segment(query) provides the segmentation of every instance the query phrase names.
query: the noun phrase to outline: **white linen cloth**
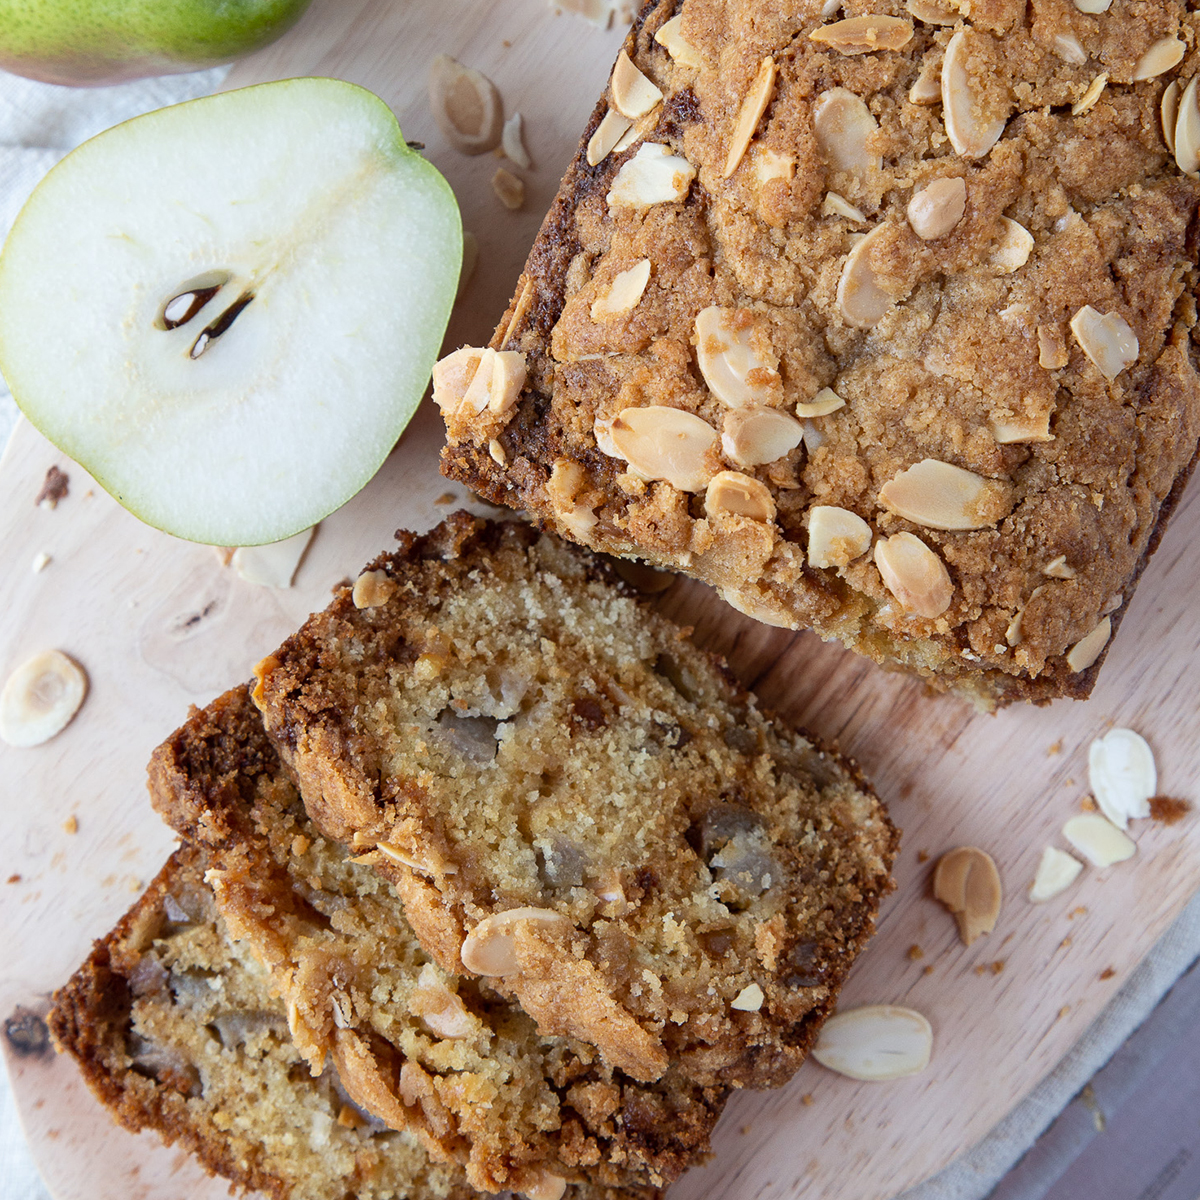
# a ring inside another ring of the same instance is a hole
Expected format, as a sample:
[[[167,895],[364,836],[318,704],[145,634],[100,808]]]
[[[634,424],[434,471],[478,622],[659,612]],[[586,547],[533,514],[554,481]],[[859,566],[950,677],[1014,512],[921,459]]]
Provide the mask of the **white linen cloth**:
[[[1200,900],[1197,896],[1099,1017],[1052,1073],[986,1137],[931,1180],[904,1193],[898,1200],[982,1200],[1080,1089],[1148,1015],[1173,982],[1200,954]],[[227,67],[191,75],[167,77],[104,89],[74,89],[38,84],[0,72],[0,240],[37,182],[70,148],[107,127],[141,113],[210,92],[219,86]],[[0,1196],[7,1200],[50,1200],[28,1155],[6,1077],[0,1074]],[[4,446],[18,414],[16,408],[0,380],[0,447]]]

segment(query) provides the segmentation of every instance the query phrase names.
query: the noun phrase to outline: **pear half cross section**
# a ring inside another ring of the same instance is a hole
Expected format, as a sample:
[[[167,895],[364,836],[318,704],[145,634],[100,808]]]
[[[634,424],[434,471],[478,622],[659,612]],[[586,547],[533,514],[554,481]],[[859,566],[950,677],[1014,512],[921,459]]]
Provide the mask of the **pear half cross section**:
[[[0,371],[30,421],[142,521],[183,538],[216,545],[251,545],[277,540],[314,524],[358,492],[380,467],[422,399],[448,321],[461,266],[461,222],[452,191],[434,167],[407,146],[395,117],[379,98],[359,87],[331,79],[296,79],[260,85],[163,109],[110,129],[69,154],[39,185],[18,217],[0,258]]]

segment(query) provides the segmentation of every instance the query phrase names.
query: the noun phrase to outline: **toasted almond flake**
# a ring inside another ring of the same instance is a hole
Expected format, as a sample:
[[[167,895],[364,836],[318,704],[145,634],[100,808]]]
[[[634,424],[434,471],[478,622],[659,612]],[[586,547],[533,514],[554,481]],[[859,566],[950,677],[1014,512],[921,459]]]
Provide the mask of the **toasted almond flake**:
[[[760,1011],[765,998],[762,988],[756,983],[751,983],[741,990],[730,1005],[734,1010],[754,1012]]]
[[[758,146],[754,152],[753,158],[755,178],[760,186],[772,180],[782,180],[789,183],[795,176],[796,161],[793,156],[782,154],[768,147]]]
[[[498,439],[493,438],[488,441],[488,449],[489,455],[499,466],[503,467],[507,466],[507,455],[502,445]]]
[[[838,193],[831,191],[825,195],[822,206],[822,215],[829,216],[838,216],[858,222],[866,222],[866,216],[858,207],[853,205]]]
[[[472,347],[463,347],[437,362],[432,371],[433,398],[446,416],[456,413],[461,406],[487,351]]]
[[[1072,672],[1079,673],[1092,666],[1098,658],[1111,637],[1111,619],[1106,616],[1086,636],[1070,648],[1065,658]]]
[[[280,589],[290,588],[301,561],[314,534],[315,526],[280,541],[264,545],[236,548],[231,556],[230,563],[240,578],[253,585]]]
[[[42,550],[36,555],[32,561],[31,568],[34,574],[42,573],[52,560],[52,556]]]
[[[870,328],[879,322],[892,306],[895,299],[880,286],[869,258],[873,244],[887,236],[888,225],[881,224],[870,231],[853,247],[846,259],[837,289],[836,298],[839,311],[846,323],[855,328]]]
[[[929,619],[938,617],[950,606],[954,589],[945,565],[937,554],[919,538],[909,532],[902,532],[875,542],[874,560],[885,585],[905,610]]]
[[[1111,5],[1112,0],[1074,0],[1074,4],[1077,10],[1088,15],[1097,15],[1106,12]]]
[[[502,204],[511,211],[517,211],[523,206],[525,197],[525,190],[523,181],[504,167],[499,167],[494,174],[491,182],[493,191]]]
[[[769,490],[762,482],[744,474],[732,471],[722,471],[714,475],[707,487],[705,497],[705,507],[709,516],[731,515],[744,517],[761,522],[773,521],[775,514],[775,505]]]
[[[533,1172],[527,1172],[528,1178],[520,1178],[517,1182],[517,1190],[529,1200],[562,1200],[566,1190],[567,1180],[563,1177],[543,1169]]]
[[[1001,882],[994,860],[985,852],[973,846],[964,846],[949,851],[940,858],[934,872],[933,885],[935,898],[947,907],[956,917],[962,941],[969,947],[979,936],[991,933],[995,928],[1002,902]]]
[[[1171,154],[1175,155],[1175,132],[1178,115],[1181,86],[1179,79],[1175,79],[1169,82],[1164,90],[1160,103],[1161,128],[1165,144]]]
[[[26,748],[43,744],[66,728],[82,705],[88,691],[88,678],[83,668],[60,650],[49,650],[37,654],[20,664],[8,677],[0,694],[0,739],[12,746]]]
[[[944,120],[947,134],[956,153],[965,158],[979,158],[985,156],[999,139],[1007,122],[1008,110],[990,113],[981,112],[979,99],[972,90],[967,64],[969,49],[969,30],[959,30],[952,37],[946,48],[941,71],[941,86]]]
[[[520,967],[516,945],[516,936],[519,925],[528,925],[539,931],[552,935],[565,930],[569,925],[567,918],[551,909],[524,906],[494,914],[478,923],[465,938],[460,949],[460,956],[465,970],[484,976],[505,976],[519,973]]]
[[[1103,91],[1108,81],[1108,73],[1101,73],[1094,78],[1078,101],[1072,105],[1072,115],[1077,116],[1081,115],[1087,111],[1096,103]]]
[[[646,143],[620,169],[606,198],[609,207],[647,208],[659,203],[683,201],[696,174],[695,168],[684,158],[672,154],[669,147],[660,143]]]
[[[558,524],[578,540],[584,540],[598,522],[593,508],[581,502],[577,498],[587,485],[587,473],[580,464],[560,457],[554,463],[545,488]]]
[[[1102,314],[1089,305],[1084,305],[1071,320],[1070,326],[1078,343],[1086,355],[1106,379],[1110,381],[1138,359],[1139,347],[1138,340],[1129,324],[1117,313]]]
[[[632,125],[621,137],[613,148],[613,153],[622,153],[629,149],[640,139],[653,130],[657,123],[657,111],[649,118],[643,118]]]
[[[1019,223],[1007,217],[1001,217],[1001,231],[999,241],[989,257],[989,264],[1004,274],[1011,274],[1026,264],[1035,244],[1033,236]]]
[[[695,341],[698,365],[709,389],[721,402],[731,408],[752,404],[767,403],[780,392],[781,380],[777,370],[778,362],[763,331],[748,310],[711,306],[698,313],[695,322]]]
[[[431,963],[424,963],[418,976],[417,985],[410,994],[408,1005],[411,1012],[439,1037],[451,1040],[457,1040],[474,1036],[478,1032],[480,1023],[478,1019],[468,1012],[459,996],[444,983],[436,967]]]
[[[463,400],[459,410],[480,413],[486,408],[489,412],[503,415],[513,407],[525,383],[527,372],[525,357],[520,351],[496,351],[489,348],[483,352],[479,367]]]
[[[911,40],[913,33],[912,23],[902,18],[875,14],[868,14],[847,18],[815,29],[809,34],[810,40],[837,50],[846,55],[854,55],[884,50],[897,50],[903,48]]]
[[[479,71],[466,67],[448,55],[438,54],[431,63],[429,79],[429,93],[432,112],[438,127],[456,149],[465,154],[476,155],[494,149],[500,142],[502,134],[503,108],[499,95],[493,83]]]
[[[1177,37],[1167,37],[1157,41],[1148,48],[1138,60],[1133,69],[1132,79],[1135,83],[1154,78],[1173,68],[1181,62],[1187,49],[1185,43]]]
[[[844,567],[870,549],[872,534],[869,524],[855,513],[837,506],[817,505],[810,508],[808,531],[808,559],[811,565],[818,568],[833,568]]]
[[[723,171],[723,177],[729,178],[737,168],[745,154],[756,128],[774,93],[776,74],[776,64],[770,56],[764,58],[746,96],[741,104],[738,116],[731,138],[728,153]]]
[[[1062,579],[1072,579],[1076,577],[1076,572],[1067,562],[1065,555],[1059,555],[1046,564],[1042,569],[1042,573],[1048,577]]]
[[[703,60],[693,46],[682,35],[682,13],[679,13],[663,24],[655,35],[655,40],[665,48],[673,61],[683,66],[699,69],[704,65]]]
[[[962,14],[953,4],[942,5],[933,0],[906,0],[905,6],[912,16],[926,24],[943,25],[954,25]]]
[[[988,527],[1006,516],[1011,506],[1011,488],[1000,481],[986,479],[974,473],[939,460],[927,458],[897,474],[880,489],[878,500],[891,511],[924,527],[942,530],[968,530]]]
[[[810,418],[828,415],[840,409],[845,406],[845,400],[832,389],[827,387],[820,389],[809,402],[798,402],[795,407],[796,414],[802,418]]]
[[[1055,35],[1054,42],[1055,53],[1064,61],[1073,65],[1081,65],[1087,61],[1088,56],[1078,39],[1073,33],[1063,32]]]
[[[518,166],[527,170],[531,168],[532,163],[523,141],[523,119],[520,112],[515,112],[503,124],[501,145],[505,155]]]
[[[1153,753],[1146,740],[1134,731],[1126,728],[1114,728],[1101,738],[1094,740],[1089,749],[1089,781],[1092,792],[1102,813],[1121,830],[1127,829],[1129,818],[1141,819],[1150,816],[1150,799],[1157,794],[1157,772]]]
[[[1200,80],[1199,74],[1190,80],[1180,98],[1174,136],[1174,153],[1177,164],[1183,173],[1194,178],[1200,173],[1200,95],[1198,91]]]
[[[647,114],[664,99],[662,91],[635,66],[624,48],[618,56],[611,78],[611,89],[613,105],[619,113],[633,121]]]
[[[609,109],[590,138],[586,150],[587,164],[594,166],[607,157],[621,139],[632,127],[634,123],[614,109]]]
[[[590,309],[591,320],[598,322],[630,311],[640,302],[650,277],[651,268],[650,259],[641,259],[633,266],[615,276],[606,292],[597,296]]]
[[[880,167],[880,155],[871,153],[867,147],[868,140],[878,129],[878,125],[862,98],[844,88],[838,87],[823,92],[817,99],[812,110],[815,134],[820,148],[827,161],[837,170],[859,173]]]
[[[748,405],[730,411],[724,416],[721,446],[725,457],[738,466],[747,468],[774,462],[786,455],[800,444],[803,436],[803,425],[787,414],[766,406]]]
[[[1083,864],[1069,854],[1054,847],[1044,848],[1033,882],[1029,890],[1029,900],[1034,903],[1043,903],[1058,895],[1071,885],[1083,869]]]
[[[811,454],[821,447],[825,440],[824,433],[810,420],[803,420],[804,431],[803,439],[807,452]]]
[[[911,103],[921,105],[929,105],[939,103],[941,99],[941,64],[940,57],[934,57],[923,63],[917,78],[909,90],[908,98]]]
[[[1030,602],[1046,590],[1046,585],[1042,585],[1033,589],[1028,600],[1025,605],[1019,608],[1007,627],[1005,638],[1007,645],[1011,647],[1018,645],[1023,639],[1023,619],[1026,608]]]
[[[1048,370],[1061,369],[1069,363],[1069,354],[1061,325],[1057,323],[1047,323],[1037,326],[1037,337],[1039,349],[1039,365]]]
[[[1055,439],[1049,428],[1051,412],[1048,410],[1031,416],[1023,414],[1016,416],[989,416],[989,428],[995,441],[1001,445],[1031,442],[1045,442]]]
[[[914,194],[907,205],[906,213],[909,224],[922,240],[932,240],[945,236],[959,223],[965,213],[966,193],[966,182],[960,177],[948,177],[935,180]]]
[[[925,1069],[931,1057],[933,1038],[932,1029],[927,1019],[915,1010],[892,1005],[872,1005],[839,1012],[826,1021],[811,1052],[812,1057],[823,1066],[854,1079],[865,1081],[885,1081],[913,1075]]]
[[[714,462],[718,443],[718,433],[698,416],[683,410],[662,406],[623,409],[611,422],[609,440],[616,453],[645,479],[666,481],[681,491],[698,492],[705,490],[716,470]]]
[[[1095,867],[1102,868],[1124,861],[1133,856],[1136,851],[1136,844],[1106,817],[1095,813],[1085,813],[1072,818],[1065,823],[1062,832],[1067,841]]]

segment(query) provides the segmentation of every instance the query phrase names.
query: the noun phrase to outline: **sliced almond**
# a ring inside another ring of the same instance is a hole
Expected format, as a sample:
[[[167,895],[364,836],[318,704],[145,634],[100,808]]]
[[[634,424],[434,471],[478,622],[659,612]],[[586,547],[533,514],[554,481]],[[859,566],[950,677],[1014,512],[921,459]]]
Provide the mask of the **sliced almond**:
[[[235,549],[230,559],[230,564],[240,577],[250,584],[278,589],[290,588],[300,563],[315,532],[315,526],[280,541],[269,544]]]
[[[950,606],[954,589],[945,565],[935,551],[913,534],[902,532],[875,542],[874,560],[885,585],[905,610],[931,620],[940,615]]]
[[[941,4],[933,0],[906,0],[905,6],[912,16],[926,24],[943,25],[954,25],[963,14],[952,4]]]
[[[629,312],[640,302],[650,277],[651,265],[649,259],[641,259],[633,266],[615,276],[606,292],[597,296],[590,309],[591,320],[599,322]]]
[[[1060,369],[1068,365],[1069,354],[1061,325],[1056,322],[1042,324],[1037,327],[1037,336],[1039,351],[1039,365],[1048,370]]]
[[[39,653],[26,660],[10,674],[0,694],[0,739],[14,747],[32,747],[46,742],[66,728],[82,705],[88,691],[88,678],[82,667],[61,651],[52,650]]]
[[[1072,818],[1065,823],[1062,832],[1067,841],[1095,867],[1102,868],[1124,861],[1136,853],[1136,844],[1106,817],[1096,813],[1085,813]]]
[[[1115,313],[1103,315],[1089,305],[1084,305],[1071,320],[1070,326],[1078,343],[1086,355],[1106,379],[1111,381],[1138,358],[1139,346],[1135,333],[1123,317]]]
[[[941,102],[941,60],[935,57],[923,63],[916,79],[909,90],[908,97],[910,103],[921,105],[931,105]]]
[[[913,34],[913,24],[909,21],[898,17],[874,14],[847,18],[815,29],[809,34],[810,40],[837,50],[846,55],[853,55],[879,51],[899,50],[909,43]]]
[[[1066,656],[1067,663],[1072,672],[1079,673],[1092,666],[1098,658],[1111,637],[1111,619],[1106,615],[1090,633],[1070,648]]]
[[[837,192],[829,191],[824,198],[822,206],[822,216],[835,215],[858,222],[866,222],[866,215],[858,207],[853,205]]]
[[[654,119],[644,118],[634,123],[619,139],[613,149],[613,153],[622,153],[629,149],[641,138],[653,130],[657,123],[656,115]]]
[[[551,473],[546,485],[546,491],[559,524],[578,540],[584,540],[599,521],[593,509],[576,499],[587,483],[586,470],[578,463],[561,457],[554,462]]]
[[[684,158],[673,154],[668,146],[658,143],[646,143],[620,169],[606,198],[609,206],[642,209],[661,203],[677,202],[684,199],[696,174],[695,168]]]
[[[759,122],[773,95],[776,77],[776,64],[770,56],[764,58],[746,96],[741,105],[731,138],[723,173],[724,178],[730,177],[736,169],[744,156]]]
[[[410,994],[408,1008],[438,1037],[455,1040],[473,1037],[479,1030],[479,1020],[469,1013],[460,997],[444,983],[436,967],[431,963],[424,963],[419,974],[416,986]]]
[[[930,1059],[933,1041],[932,1029],[927,1019],[915,1010],[892,1005],[871,1005],[840,1012],[826,1021],[811,1052],[811,1056],[823,1066],[854,1079],[865,1081],[885,1081],[913,1075],[925,1069]]]
[[[802,418],[813,418],[827,415],[839,410],[845,406],[845,400],[832,389],[827,387],[819,390],[813,397],[811,401],[805,402],[798,402],[795,407],[796,414]]]
[[[838,285],[836,299],[839,312],[848,325],[857,328],[871,328],[881,320],[895,303],[894,299],[879,283],[870,259],[873,246],[887,236],[888,225],[882,224],[871,230],[853,247],[846,259]]]
[[[922,240],[932,240],[945,236],[959,223],[965,213],[966,193],[966,182],[960,177],[949,177],[935,180],[912,196],[905,211],[910,225]]]
[[[684,492],[702,492],[716,472],[712,466],[718,442],[718,433],[699,417],[683,410],[662,406],[624,409],[611,423],[609,440],[617,455],[648,480],[662,479]]]
[[[504,167],[498,167],[491,180],[494,193],[505,207],[512,211],[517,211],[523,206],[525,197],[525,188],[522,180]]]
[[[1069,32],[1060,32],[1054,36],[1054,51],[1064,61],[1073,65],[1083,65],[1087,60],[1088,56],[1082,45],[1074,34]]]
[[[624,48],[618,56],[611,78],[611,90],[613,105],[620,114],[633,121],[650,112],[663,98],[663,92],[636,67]]]
[[[1065,852],[1053,847],[1046,847],[1043,851],[1034,879],[1029,891],[1029,900],[1034,903],[1042,903],[1058,895],[1071,885],[1083,869],[1083,864]]]
[[[1029,603],[1046,590],[1046,585],[1042,585],[1033,589],[1026,604],[1017,611],[1006,630],[1005,639],[1008,646],[1012,647],[1018,645],[1024,639],[1023,622],[1025,610]]]
[[[479,71],[466,67],[448,55],[438,54],[431,63],[429,79],[429,93],[432,112],[438,127],[456,149],[465,154],[476,155],[492,150],[501,142],[503,117],[502,101],[493,83]]]
[[[1176,79],[1168,83],[1161,98],[1160,105],[1161,128],[1165,144],[1171,154],[1175,155],[1175,132],[1178,115],[1181,86],[1180,81]]]
[[[567,1183],[566,1178],[544,1169],[522,1171],[516,1182],[516,1189],[529,1200],[561,1200],[566,1191]]]
[[[999,481],[986,479],[972,472],[935,459],[925,459],[895,476],[880,489],[879,500],[891,511],[924,527],[942,530],[968,530],[989,527],[1008,514],[1011,504],[1011,488]]]
[[[1089,781],[1092,792],[1102,813],[1121,830],[1127,829],[1129,818],[1140,819],[1150,816],[1149,800],[1157,793],[1157,772],[1153,753],[1146,740],[1134,731],[1126,728],[1114,728],[1104,736],[1093,741],[1089,749]]]
[[[795,175],[796,161],[793,156],[780,153],[768,147],[758,146],[753,157],[755,178],[760,186],[776,179],[790,183]]]
[[[773,521],[775,516],[775,505],[769,490],[763,482],[735,471],[722,471],[713,476],[707,486],[705,498],[706,511],[710,516],[729,515],[741,516],[765,523]]]
[[[518,166],[527,170],[531,168],[532,163],[523,141],[523,119],[520,112],[516,112],[503,123],[501,145],[505,155]]]
[[[969,30],[959,30],[952,37],[946,48],[942,66],[941,85],[944,120],[947,134],[955,151],[961,156],[974,159],[985,156],[1000,138],[1008,119],[1008,108],[998,111],[985,111],[967,69],[969,50]]]
[[[934,896],[956,916],[961,939],[969,947],[977,937],[994,931],[1002,901],[1001,881],[994,861],[986,852],[972,846],[965,846],[949,851],[940,858],[935,869],[933,882]]]
[[[355,608],[360,610],[384,606],[394,595],[398,586],[396,581],[384,570],[369,570],[361,573],[355,581],[352,591],[352,601]]]
[[[859,173],[878,168],[881,161],[880,156],[869,151],[867,145],[868,140],[879,128],[863,99],[845,88],[837,87],[824,92],[817,98],[812,111],[815,132],[820,149],[831,166],[837,170]]]
[[[1076,577],[1076,572],[1067,562],[1065,555],[1059,555],[1046,564],[1042,569],[1042,573],[1048,577],[1062,579],[1072,579]]]
[[[748,310],[712,306],[699,311],[695,321],[695,340],[698,365],[709,389],[722,403],[732,408],[765,403],[780,392],[781,380],[777,370],[778,361],[771,350],[765,335]]]
[[[679,13],[663,24],[655,34],[655,40],[665,48],[673,61],[683,66],[699,69],[704,65],[703,59],[691,44],[682,35],[682,13]]]
[[[988,259],[990,265],[1004,274],[1010,274],[1021,268],[1027,262],[1035,244],[1033,236],[1019,223],[1007,217],[1001,217],[1001,234],[998,242]]]
[[[766,406],[748,405],[730,411],[725,415],[721,440],[722,450],[726,458],[737,466],[747,468],[774,462],[788,454],[800,444],[803,436],[803,425],[787,414]]]
[[[633,126],[633,122],[613,109],[609,109],[590,138],[585,151],[588,165],[595,166],[611,153],[620,140]]]
[[[1077,10],[1088,15],[1098,15],[1108,10],[1113,0],[1074,0],[1074,4]]]
[[[444,414],[449,415],[457,412],[485,354],[484,348],[463,347],[436,362],[432,372],[433,398]]]
[[[445,414],[466,415],[479,414],[485,410],[500,415],[508,412],[516,402],[525,381],[527,372],[524,354],[516,351],[498,351],[488,348],[478,352],[465,347],[437,365],[434,372],[434,398]],[[469,378],[468,385],[455,403],[455,389],[463,378]],[[470,364],[475,353],[479,355],[474,371],[470,373]],[[445,362],[448,368],[442,375],[439,389],[439,370]],[[460,355],[464,356],[462,360],[455,359]]]
[[[1081,115],[1087,111],[1097,102],[1107,83],[1108,79],[1107,73],[1101,73],[1093,79],[1083,94],[1072,106],[1072,115],[1077,116]]]
[[[1200,80],[1199,74],[1191,79],[1180,97],[1174,135],[1174,155],[1180,170],[1194,179],[1200,172],[1200,95],[1198,91]]]
[[[993,416],[989,418],[989,428],[995,441],[1000,445],[1030,442],[1045,442],[1055,439],[1049,428],[1051,414],[1048,410],[1031,416],[1023,414],[1016,416]]]
[[[751,983],[741,990],[737,996],[730,1003],[730,1007],[736,1010],[754,1012],[760,1011],[766,996],[762,989],[757,983]]]
[[[872,532],[868,523],[855,513],[837,506],[817,505],[810,508],[808,531],[808,561],[814,567],[826,569],[844,567],[870,549]]]
[[[1132,77],[1133,82],[1140,82],[1154,78],[1177,66],[1183,59],[1186,49],[1185,43],[1177,37],[1165,37],[1152,44],[1140,57],[1133,68]]]
[[[460,955],[464,968],[471,973],[487,976],[507,976],[520,972],[520,962],[517,955],[516,936],[518,927],[524,923],[553,936],[568,928],[569,922],[563,915],[549,909],[533,907],[521,907],[490,915],[474,927],[462,943]]]

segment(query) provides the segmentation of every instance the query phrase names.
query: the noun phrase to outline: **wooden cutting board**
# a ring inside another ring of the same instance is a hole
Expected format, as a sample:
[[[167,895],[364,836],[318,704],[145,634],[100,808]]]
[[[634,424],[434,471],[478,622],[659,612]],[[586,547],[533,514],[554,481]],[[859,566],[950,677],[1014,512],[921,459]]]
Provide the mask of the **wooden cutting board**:
[[[895,893],[885,902],[878,936],[851,975],[842,1006],[878,1001],[911,1005],[930,1017],[936,1036],[932,1065],[919,1077],[887,1084],[857,1084],[810,1063],[781,1091],[737,1095],[717,1132],[714,1160],[676,1184],[672,1200],[738,1197],[884,1200],[939,1169],[989,1130],[1061,1059],[1200,885],[1200,820],[1169,828],[1140,821],[1135,859],[1106,871],[1087,870],[1069,892],[1041,907],[1023,895],[1045,844],[1065,846],[1058,831],[1086,794],[1086,745],[1114,723],[1146,734],[1159,758],[1161,791],[1191,799],[1200,769],[1200,673],[1192,669],[1200,639],[1200,555],[1190,535],[1200,502],[1196,492],[1178,513],[1134,600],[1092,700],[983,716],[815,639],[755,624],[694,583],[679,581],[661,601],[774,709],[840,745],[859,760],[905,831]],[[0,466],[0,677],[36,650],[61,647],[87,666],[92,690],[75,723],[48,745],[27,751],[0,745],[0,805],[6,834],[0,854],[0,1015],[20,1005],[37,1012],[153,875],[173,844],[146,801],[143,768],[152,748],[197,705],[249,675],[254,662],[328,599],[330,588],[387,545],[395,527],[427,528],[464,497],[436,474],[441,425],[427,404],[375,481],[347,507],[321,525],[290,591],[270,591],[243,583],[211,552],[142,527],[25,424],[19,427]],[[288,38],[234,70],[229,86],[293,74],[331,74],[381,93],[451,181],[481,248],[480,265],[451,324],[448,345],[485,340],[502,309],[622,38],[532,0],[319,0]],[[71,1063],[49,1053],[20,1056],[6,1038],[4,1048],[30,1145],[56,1200],[214,1200],[226,1192],[179,1153],[119,1131],[85,1091]],[[525,210],[509,214],[491,194],[492,156],[468,159],[450,150],[433,125],[424,96],[427,64],[435,53],[448,52],[493,77],[509,109],[524,113],[531,157]],[[928,895],[935,856],[964,842],[985,847],[997,860],[1008,893],[996,931],[966,950],[950,918]],[[52,463],[69,472],[70,494],[53,512],[33,503]],[[42,552],[53,560],[36,575],[30,564]]]

